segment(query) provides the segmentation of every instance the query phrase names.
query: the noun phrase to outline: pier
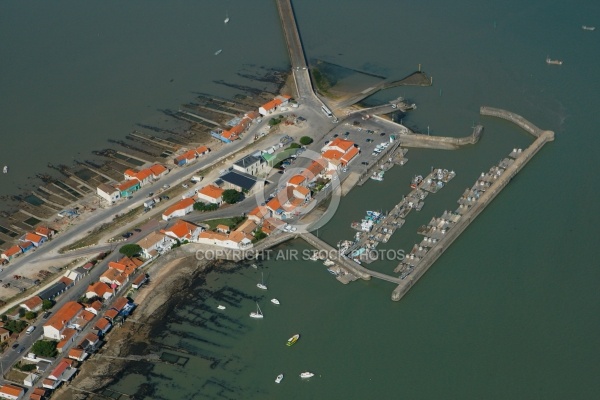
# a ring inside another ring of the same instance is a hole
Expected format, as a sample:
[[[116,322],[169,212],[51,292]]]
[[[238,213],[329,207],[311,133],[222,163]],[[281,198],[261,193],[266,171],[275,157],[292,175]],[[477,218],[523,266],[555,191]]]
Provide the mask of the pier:
[[[513,163],[501,162],[508,167],[491,183],[489,179],[483,181],[489,184],[481,196],[469,206],[466,212],[462,213],[462,217],[438,240],[433,247],[423,255],[403,281],[392,293],[392,300],[399,301],[454,241],[501,191],[511,180],[533,157],[547,142],[554,140],[554,132],[542,130],[521,116],[505,110],[483,107],[480,111],[482,115],[492,116],[509,120],[537,138],[526,150],[511,153],[515,158]]]

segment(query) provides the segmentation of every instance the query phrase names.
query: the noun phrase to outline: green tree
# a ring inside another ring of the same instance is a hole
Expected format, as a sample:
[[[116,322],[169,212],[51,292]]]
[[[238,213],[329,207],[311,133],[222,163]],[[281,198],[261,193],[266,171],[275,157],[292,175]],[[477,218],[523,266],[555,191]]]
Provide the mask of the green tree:
[[[27,372],[33,371],[36,370],[36,364],[23,364],[19,362],[17,365],[17,368],[22,371]]]
[[[267,237],[267,234],[265,233],[260,229],[259,229],[255,232],[254,236],[257,241],[261,240]]]
[[[19,333],[23,331],[27,325],[28,324],[24,321],[20,320],[8,320],[3,327],[13,333]]]
[[[224,191],[222,195],[223,201],[229,204],[234,204],[242,200],[243,198],[243,193],[240,192],[233,189],[228,189]]]
[[[201,211],[201,212],[212,211],[218,209],[218,205],[213,203],[209,203],[207,204],[203,202],[195,202],[193,206],[194,210]]]
[[[297,149],[301,147],[301,145],[297,143],[293,142],[295,143],[291,143],[286,149],[287,150],[293,149]]]
[[[48,340],[39,340],[34,343],[31,351],[39,357],[52,357],[56,356],[58,352],[56,351],[57,342]]]
[[[119,249],[119,253],[120,253],[128,257],[131,257],[137,254],[141,253],[142,250],[140,246],[136,244],[126,244]]]
[[[281,122],[281,119],[279,118],[271,118],[268,123],[269,123],[269,127],[270,125],[271,127],[277,125]]]
[[[31,320],[36,318],[37,317],[37,313],[32,311],[27,311],[24,316],[27,320]]]
[[[301,145],[305,145],[304,146],[311,144],[313,141],[313,139],[311,137],[307,136],[302,136],[299,141]]]
[[[19,317],[23,318],[25,315],[27,311],[27,310],[23,308],[19,308]]]
[[[54,304],[52,300],[46,299],[47,300],[43,300],[42,306],[42,310],[46,311],[52,308]]]

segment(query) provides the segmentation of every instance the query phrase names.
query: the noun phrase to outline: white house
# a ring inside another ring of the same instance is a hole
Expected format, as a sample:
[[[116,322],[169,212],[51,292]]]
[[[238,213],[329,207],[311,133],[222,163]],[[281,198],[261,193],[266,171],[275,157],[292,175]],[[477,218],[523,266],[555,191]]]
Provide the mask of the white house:
[[[62,332],[67,328],[69,324],[77,318],[79,314],[84,308],[81,304],[73,301],[68,302],[55,313],[43,326],[44,336],[50,339],[59,340],[63,339]]]
[[[219,205],[223,203],[222,196],[224,190],[214,185],[210,184],[200,189],[197,193],[198,200],[202,202],[206,202]]]
[[[170,227],[163,230],[164,235],[168,236],[174,239],[182,241],[197,242],[200,234],[204,230],[201,227],[186,221],[182,220],[178,220],[174,225]]]
[[[0,398],[5,399],[15,400],[19,400],[23,398],[25,391],[24,389],[13,385],[7,384],[0,386]]]
[[[204,232],[200,233],[197,243],[207,244],[212,245],[234,249],[248,249],[252,247],[252,237],[249,236],[242,232],[234,231],[228,235],[214,232]]]
[[[259,155],[248,155],[236,161],[233,165],[233,169],[242,172],[255,176],[265,172],[268,166],[265,160]]]
[[[193,211],[193,206],[196,201],[192,198],[186,198],[181,200],[169,208],[164,212],[162,216],[163,220],[167,221],[172,218],[185,216]]]
[[[151,258],[159,254],[162,254],[170,250],[172,246],[175,242],[173,239],[158,232],[153,232],[148,235],[137,242],[137,244],[141,247],[143,255],[146,259]]]
[[[106,200],[109,204],[113,204],[115,202],[120,199],[120,191],[114,187],[108,184],[102,183],[97,188],[97,193],[102,199]]]

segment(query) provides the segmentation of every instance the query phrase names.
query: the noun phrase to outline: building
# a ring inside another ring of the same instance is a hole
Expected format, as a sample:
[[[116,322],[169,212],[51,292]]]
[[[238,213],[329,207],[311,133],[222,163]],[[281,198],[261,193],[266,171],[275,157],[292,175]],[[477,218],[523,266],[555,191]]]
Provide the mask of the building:
[[[142,187],[150,183],[153,179],[153,172],[148,168],[138,171],[136,171],[131,169],[127,169],[124,173],[124,178],[127,180],[137,180]]]
[[[76,319],[79,314],[84,308],[81,304],[73,301],[68,302],[55,313],[43,326],[44,336],[50,339],[61,340],[63,331]]]
[[[271,114],[275,112],[277,108],[277,107],[281,105],[281,100],[277,98],[274,99],[260,106],[258,110],[261,115],[266,116]]]
[[[178,217],[182,217],[192,212],[195,201],[193,198],[187,198],[182,200],[181,200],[172,206],[167,209],[162,215],[163,220],[167,221],[173,218]]]
[[[41,400],[46,399],[47,393],[47,391],[43,388],[41,388],[37,387],[39,388],[34,388],[31,394],[29,399],[32,400]]]
[[[342,139],[338,137],[324,146],[321,150],[323,158],[327,159],[329,163],[328,169],[336,169],[340,166],[346,166],[358,155],[360,151],[357,145],[353,142],[346,139]]]
[[[15,400],[19,400],[23,398],[25,391],[24,389],[17,386],[12,385],[8,384],[3,384],[5,385],[0,386],[0,398],[5,399]]]
[[[252,194],[257,187],[257,178],[249,174],[236,170],[232,170],[219,177],[224,182],[227,189],[233,189],[248,194]]]
[[[131,287],[134,289],[139,289],[142,285],[148,281],[148,275],[144,273],[142,273],[132,281],[132,283]]]
[[[85,360],[89,355],[84,349],[78,346],[79,347],[71,348],[68,353],[68,358],[75,360],[80,362]]]
[[[248,249],[252,247],[252,237],[240,232],[235,231],[228,235],[226,234],[205,231],[200,234],[198,239],[198,243],[206,244],[235,249]]]
[[[157,180],[168,174],[169,172],[168,168],[160,164],[155,164],[148,168],[152,174],[152,178],[153,180]]]
[[[195,151],[197,156],[199,157],[203,156],[207,154],[212,150],[206,146],[201,146],[195,149]]]
[[[31,242],[35,247],[39,247],[42,244],[46,242],[47,238],[43,236],[33,233],[28,232],[20,238],[20,241],[25,242]]]
[[[85,294],[87,298],[99,297],[105,299],[112,297],[113,293],[113,289],[107,284],[103,282],[97,282],[90,285],[87,290]]]
[[[191,163],[195,161],[197,157],[197,154],[195,150],[189,150],[173,159],[176,166],[183,166],[187,164]]]
[[[199,201],[214,204],[221,205],[223,202],[222,195],[225,190],[221,188],[212,184],[210,184],[200,189],[197,193],[197,197]]]
[[[24,302],[20,304],[20,307],[28,311],[35,312],[36,312],[42,309],[43,304],[43,300],[38,296],[33,296]]]
[[[14,245],[5,251],[0,255],[4,260],[9,261],[17,257],[21,254],[22,254],[22,250],[20,246]]]
[[[44,226],[39,226],[35,228],[35,232],[36,234],[44,237],[48,240],[52,238],[56,232],[52,229],[48,227]]]
[[[233,169],[250,175],[257,176],[264,173],[267,169],[268,165],[264,158],[260,156],[252,155],[248,155],[236,161],[233,165]]]
[[[98,315],[101,310],[103,306],[103,304],[99,301],[97,300],[85,308],[85,311],[89,312],[95,315]]]
[[[56,368],[52,371],[48,377],[50,379],[59,382],[66,382],[70,380],[74,376],[78,369],[72,367],[71,361],[63,358],[58,364]]]
[[[137,242],[137,244],[141,247],[144,258],[149,259],[154,257],[160,254],[163,254],[169,250],[175,242],[172,238],[168,237],[161,233],[157,232],[153,232],[148,235]]]
[[[119,192],[122,198],[131,196],[134,193],[141,188],[141,185],[139,181],[135,179],[131,179],[133,180],[128,180],[116,186],[116,188]]]
[[[194,224],[180,219],[174,224],[170,227],[166,228],[162,231],[165,235],[181,242],[185,241],[192,242],[197,242],[200,234],[203,230],[203,228]]]
[[[29,241],[25,241],[23,242],[22,242],[18,245],[21,249],[22,253],[25,253],[30,251],[34,249],[35,247],[33,243]]]
[[[97,192],[98,196],[105,200],[110,204],[113,204],[121,198],[121,192],[113,186],[108,184],[102,183],[97,188]]]
[[[7,341],[10,337],[11,332],[6,329],[1,327],[0,328],[0,343]]]
[[[264,219],[270,217],[270,210],[265,206],[260,205],[254,208],[248,215],[248,219],[253,221],[257,223],[257,224],[261,224]]]
[[[111,322],[105,318],[101,318],[95,323],[97,324],[93,327],[98,330],[101,335],[105,335],[110,329],[112,326]]]

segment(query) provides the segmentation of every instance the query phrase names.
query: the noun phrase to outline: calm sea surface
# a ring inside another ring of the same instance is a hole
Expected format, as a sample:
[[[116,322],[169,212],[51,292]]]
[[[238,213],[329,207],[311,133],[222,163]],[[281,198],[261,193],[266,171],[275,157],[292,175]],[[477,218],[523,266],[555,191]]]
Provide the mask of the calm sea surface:
[[[384,182],[370,182],[346,196],[333,220],[318,234],[332,245],[354,235],[348,224],[359,219],[367,209],[387,211],[409,190],[410,177],[436,167],[454,169],[459,175],[440,192],[427,198],[423,211],[409,215],[406,225],[382,248],[408,250],[418,239],[416,228],[447,209],[453,210],[463,189],[515,147],[527,147],[532,138],[508,123],[478,116],[481,104],[517,111],[541,128],[555,130],[557,139],[539,153],[398,304],[389,300],[393,285],[375,280],[342,286],[318,263],[300,260],[265,262],[258,271],[247,267],[234,274],[209,273],[206,284],[198,284],[157,333],[158,341],[193,352],[185,367],[157,364],[137,365],[112,388],[133,395],[143,383],[153,384],[153,399],[209,398],[256,399],[384,398],[437,399],[587,399],[600,397],[600,323],[599,268],[592,251],[599,233],[597,159],[599,115],[596,82],[600,81],[600,31],[582,31],[581,25],[600,25],[600,3],[589,0],[571,2],[521,1],[398,2],[389,0],[330,2],[307,0],[293,2],[307,56],[397,79],[413,72],[420,63],[435,82],[431,88],[398,88],[379,94],[373,102],[404,96],[419,104],[404,120],[407,125],[439,135],[464,136],[476,122],[486,125],[479,144],[456,152],[409,150],[409,164],[387,172]],[[10,193],[26,178],[50,162],[69,162],[72,157],[106,145],[106,139],[123,137],[138,122],[159,123],[165,119],[156,109],[173,108],[192,97],[194,91],[230,96],[236,92],[212,81],[245,82],[236,73],[247,68],[288,68],[287,56],[274,2],[201,1],[197,2],[3,2],[0,6],[0,130],[3,140],[0,163],[12,166],[10,176],[1,176],[0,194]],[[266,317],[261,322],[249,319],[257,299]],[[255,288],[262,270],[270,290],[266,294]],[[303,335],[297,345],[288,349],[284,341],[296,332]],[[301,241],[282,246],[279,250],[306,250]],[[390,273],[395,263],[379,263],[372,268]],[[545,65],[546,56],[565,61],[561,67]],[[297,375],[307,369],[317,376],[302,382]],[[273,382],[278,373],[287,374],[279,386]],[[217,314],[217,303],[227,303],[226,311]],[[278,308],[268,301],[273,296],[283,303]],[[222,24],[227,12],[232,21]]]

